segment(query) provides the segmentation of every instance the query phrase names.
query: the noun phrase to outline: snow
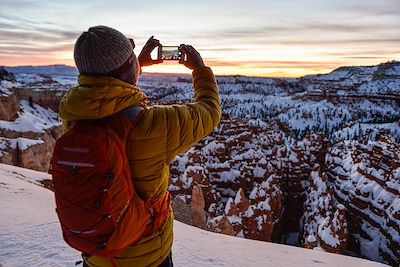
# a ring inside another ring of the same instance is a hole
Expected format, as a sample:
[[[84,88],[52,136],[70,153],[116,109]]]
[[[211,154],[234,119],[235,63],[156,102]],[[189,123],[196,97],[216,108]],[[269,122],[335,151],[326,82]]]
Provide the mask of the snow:
[[[219,172],[220,176],[219,181],[224,182],[232,182],[236,180],[236,179],[240,177],[240,171],[233,169],[232,169],[228,171],[224,171],[220,173]],[[214,180],[210,179],[211,182]]]
[[[233,225],[238,224],[242,224],[242,218],[238,216],[234,215],[230,216],[227,216],[227,218],[230,224]]]
[[[231,208],[232,203],[234,203],[234,200],[231,198],[229,198],[226,204],[224,212],[226,213],[224,214],[228,214]]]
[[[53,193],[30,182],[31,180],[50,179],[49,175],[16,167],[0,164],[0,211],[2,215],[0,219],[0,265],[17,267],[22,266],[53,266],[60,267],[73,266],[76,261],[80,260],[80,254],[66,245],[62,239],[61,232],[56,214]],[[191,266],[195,267],[210,266],[305,266],[339,266],[344,267],[349,266],[387,266],[379,263],[352,257],[327,253],[295,247],[246,239],[218,234],[206,231],[175,221],[174,231],[175,237],[173,248],[173,260],[175,266]],[[25,177],[30,177],[27,182]]]
[[[375,140],[378,133],[386,130],[395,138],[400,138],[400,125],[397,123],[357,123],[349,127],[346,127],[342,129],[337,131],[333,134],[333,138],[335,141],[349,139],[354,139],[359,136],[363,137],[364,139],[371,140]]]
[[[237,204],[239,204],[241,201],[241,192],[243,192],[243,190],[241,187],[237,192],[236,196],[235,197],[234,203]]]
[[[4,96],[9,97],[13,94],[12,88],[20,85],[19,83],[15,83],[10,81],[3,80],[1,81],[0,82],[0,96]]]
[[[266,170],[258,166],[254,168],[253,173],[254,177],[260,178],[264,177],[264,176],[266,172]]]
[[[241,154],[234,156],[232,159],[236,161],[243,161],[247,159],[251,160],[252,159],[262,158],[265,157],[261,150],[248,149],[247,151]]]
[[[331,246],[331,247],[335,247],[341,243],[331,231],[329,227],[325,227],[328,225],[329,225],[329,218],[324,218],[325,221],[320,224],[318,228],[318,234],[321,239],[322,240],[327,244]]]
[[[211,154],[216,152],[219,149],[225,149],[225,145],[223,143],[219,143],[220,142],[216,141],[217,140],[213,141],[208,144],[203,148],[202,153],[204,153],[204,155],[211,155]]]
[[[37,74],[16,74],[15,76],[17,81],[25,85],[31,85],[35,84],[42,83],[51,79],[50,77]]]
[[[257,208],[258,209],[260,210],[264,210],[271,211],[271,208],[269,204],[269,200],[267,197],[267,199],[263,201],[258,203]]]
[[[266,193],[263,189],[258,188],[260,187],[255,186],[249,196],[249,199],[253,200],[259,197],[263,197],[267,194]]]
[[[27,100],[21,100],[20,103],[20,110],[18,113],[18,118],[14,121],[6,121],[0,120],[0,128],[12,131],[19,132],[30,132],[43,133],[48,129],[52,127],[62,125],[58,118],[58,114],[53,111],[49,109],[46,109],[34,103],[32,108]]]
[[[79,254],[68,247],[64,242],[60,233],[60,227],[54,209],[54,199],[52,193],[48,190],[35,185],[24,179],[31,176],[34,172],[38,179],[43,178],[49,179],[48,175],[38,172],[29,171],[22,169],[1,164],[0,167],[0,189],[1,193],[0,204],[0,212],[2,215],[0,221],[0,265],[5,266],[72,266],[75,261],[79,259]]]
[[[309,235],[307,238],[307,243],[312,243],[317,241],[316,237],[313,235]]]
[[[337,207],[339,210],[345,210],[345,206],[342,204],[338,204]]]
[[[4,150],[8,147],[13,148],[11,149],[16,149],[17,145],[20,150],[25,150],[32,146],[42,144],[45,142],[42,140],[31,139],[20,137],[13,139],[6,138],[2,137],[0,137],[0,157],[3,153],[7,153],[2,150]]]

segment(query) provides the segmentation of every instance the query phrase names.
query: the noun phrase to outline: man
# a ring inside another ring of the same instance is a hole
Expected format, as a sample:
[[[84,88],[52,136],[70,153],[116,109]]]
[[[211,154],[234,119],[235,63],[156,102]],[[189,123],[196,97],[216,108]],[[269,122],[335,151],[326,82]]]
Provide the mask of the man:
[[[181,45],[182,59],[178,62],[193,70],[195,101],[189,104],[151,107],[147,106],[147,98],[136,85],[139,77],[141,67],[161,63],[161,60],[151,60],[150,52],[161,44],[151,36],[137,59],[134,50],[134,42],[115,29],[103,26],[96,26],[83,33],[77,40],[74,50],[74,59],[80,74],[78,81],[79,85],[70,89],[64,97],[60,106],[60,116],[63,121],[63,132],[67,131],[79,120],[97,120],[121,112],[135,127],[128,139],[128,149],[127,154],[135,189],[141,198],[150,203],[156,203],[157,208],[154,213],[159,225],[155,226],[156,231],[142,237],[140,241],[131,246],[111,263],[108,258],[89,255],[84,256],[86,266],[109,266],[113,265],[124,266],[172,266],[171,251],[173,236],[173,215],[169,205],[169,195],[167,191],[169,176],[169,165],[177,155],[186,151],[202,138],[214,130],[221,118],[220,100],[216,81],[211,69],[205,66],[199,53],[190,45]],[[124,129],[114,129],[118,132]]]

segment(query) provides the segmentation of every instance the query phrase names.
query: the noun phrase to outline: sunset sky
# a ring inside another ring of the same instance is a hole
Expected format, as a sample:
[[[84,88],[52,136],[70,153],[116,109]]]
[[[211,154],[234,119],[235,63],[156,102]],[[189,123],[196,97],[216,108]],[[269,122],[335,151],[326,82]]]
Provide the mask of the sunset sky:
[[[400,59],[400,0],[336,0],[332,1],[320,0],[237,0],[165,1],[158,0],[144,1],[120,0],[116,1],[50,0],[0,0],[0,66],[62,64],[73,65],[73,44],[81,32],[94,25],[104,25],[116,28],[128,36],[134,38],[136,43],[136,54],[151,35],[160,40],[163,45],[178,45],[182,43],[190,44],[199,50],[205,61],[218,74],[235,74],[257,76],[275,76],[296,77],[312,73],[326,73],[337,67],[345,65],[369,65]],[[176,64],[164,64],[145,68],[148,72],[189,72],[183,67]]]

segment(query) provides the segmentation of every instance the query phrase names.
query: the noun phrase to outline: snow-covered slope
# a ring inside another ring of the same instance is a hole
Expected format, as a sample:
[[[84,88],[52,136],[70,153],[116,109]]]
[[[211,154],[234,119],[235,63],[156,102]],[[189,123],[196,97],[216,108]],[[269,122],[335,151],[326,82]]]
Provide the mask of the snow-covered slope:
[[[48,129],[56,126],[60,126],[61,124],[57,113],[49,109],[46,109],[41,106],[37,104],[31,104],[25,100],[20,100],[20,109],[18,113],[17,118],[13,121],[6,121],[0,120],[0,129],[19,132],[32,132],[43,133]]]
[[[8,267],[27,266],[74,266],[75,261],[80,260],[79,253],[68,247],[62,239],[58,221],[54,209],[54,201],[52,192],[37,185],[41,179],[49,179],[48,175],[43,173],[0,164],[0,266]],[[356,258],[270,243],[250,240],[212,233],[189,226],[175,221],[175,240],[173,250],[174,266],[323,266],[385,266],[382,264]]]

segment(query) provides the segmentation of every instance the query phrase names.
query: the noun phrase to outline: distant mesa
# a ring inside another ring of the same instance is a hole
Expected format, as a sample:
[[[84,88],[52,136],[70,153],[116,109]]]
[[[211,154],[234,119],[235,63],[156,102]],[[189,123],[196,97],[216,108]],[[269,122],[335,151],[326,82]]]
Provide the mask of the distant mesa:
[[[26,66],[21,66],[11,67],[5,66],[4,68],[9,71],[15,74],[32,74],[53,75],[74,75],[74,76],[78,75],[78,70],[74,67],[61,64],[57,65],[53,65],[33,66],[30,65]]]

